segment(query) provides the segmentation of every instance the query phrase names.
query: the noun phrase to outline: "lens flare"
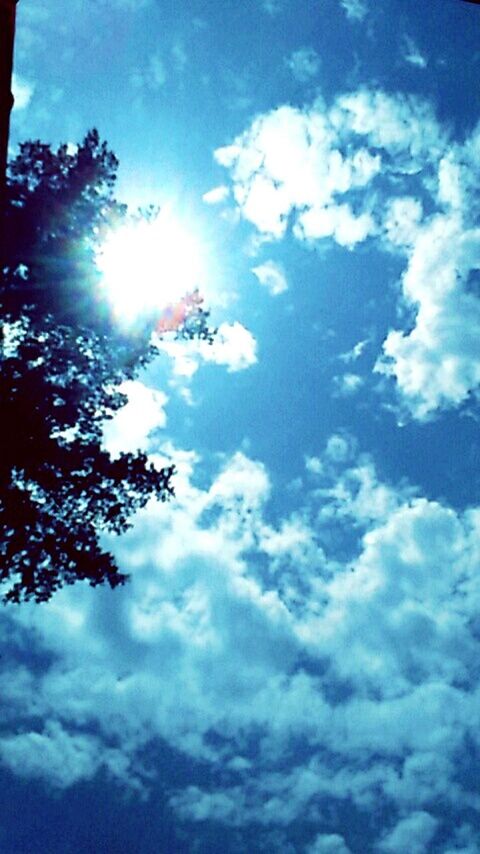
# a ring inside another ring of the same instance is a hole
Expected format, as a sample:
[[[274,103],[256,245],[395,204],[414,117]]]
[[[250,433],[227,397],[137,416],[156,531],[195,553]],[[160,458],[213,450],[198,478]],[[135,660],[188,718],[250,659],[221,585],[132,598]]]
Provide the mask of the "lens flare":
[[[196,292],[205,278],[205,261],[200,243],[189,228],[166,207],[153,219],[137,219],[132,222],[120,225],[108,234],[98,252],[96,262],[102,276],[101,287],[119,321],[127,325],[133,323],[144,316],[155,315],[158,319],[165,309],[181,304],[187,295]]]

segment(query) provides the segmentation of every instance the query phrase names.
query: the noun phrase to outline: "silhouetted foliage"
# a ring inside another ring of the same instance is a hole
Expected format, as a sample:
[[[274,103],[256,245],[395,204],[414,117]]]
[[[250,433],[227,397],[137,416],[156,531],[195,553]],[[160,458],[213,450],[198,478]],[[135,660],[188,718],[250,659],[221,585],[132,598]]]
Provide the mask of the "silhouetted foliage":
[[[26,142],[9,167],[7,204],[2,223],[0,254],[0,297],[2,322],[0,391],[3,443],[0,465],[0,573],[5,601],[46,600],[61,586],[86,578],[92,586],[107,582],[113,587],[126,581],[110,554],[102,548],[99,538],[102,531],[122,532],[128,527],[132,514],[154,494],[162,501],[172,495],[173,466],[157,470],[143,454],[124,453],[114,459],[102,448],[102,423],[127,402],[118,389],[120,382],[133,378],[157,351],[149,342],[151,329],[147,318],[131,336],[120,330],[112,320],[109,309],[99,296],[99,274],[95,265],[95,250],[105,230],[128,215],[125,208],[114,200],[113,191],[118,163],[94,130],[74,152],[64,145],[55,151],[39,142]],[[178,330],[178,337],[213,338],[207,324],[208,312],[203,311]]]

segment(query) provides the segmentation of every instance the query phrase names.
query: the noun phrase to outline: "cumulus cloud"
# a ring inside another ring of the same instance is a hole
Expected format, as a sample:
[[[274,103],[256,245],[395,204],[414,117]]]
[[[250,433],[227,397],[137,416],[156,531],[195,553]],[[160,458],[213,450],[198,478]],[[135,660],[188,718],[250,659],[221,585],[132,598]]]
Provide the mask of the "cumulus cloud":
[[[286,291],[288,286],[284,270],[281,265],[270,260],[252,269],[252,273],[256,276],[260,284],[266,288],[272,296],[276,296]]]
[[[311,457],[307,463],[308,470],[315,474],[323,475],[323,482],[318,486],[317,493],[328,499],[318,513],[318,518],[324,521],[333,518],[350,518],[354,524],[359,525],[388,518],[401,504],[410,500],[415,494],[411,487],[393,488],[379,481],[373,462],[368,455],[359,455],[354,465],[345,468],[345,463],[353,459],[355,447],[351,437],[334,433],[330,438],[320,461],[321,465],[313,463]]]
[[[445,147],[445,135],[437,121],[431,103],[415,96],[406,96],[399,93],[391,95],[382,91],[361,87],[358,91],[338,96],[332,112],[332,120],[338,128],[366,137],[371,146],[383,148],[395,157],[392,167],[394,171],[412,174],[442,155]]]
[[[172,358],[174,373],[178,376],[191,377],[203,363],[212,363],[226,367],[228,372],[235,372],[247,369],[257,363],[257,343],[252,333],[237,321],[233,323],[221,323],[212,345],[196,340],[187,342],[162,340],[158,345],[160,350]]]
[[[445,815],[459,815],[459,828],[466,810],[480,808],[469,768],[458,765],[468,737],[477,750],[480,685],[478,674],[480,585],[478,581],[480,508],[461,512],[423,497],[406,484],[382,483],[371,459],[356,452],[353,439],[337,433],[309,469],[302,505],[290,516],[270,517],[271,480],[264,465],[240,452],[224,458],[218,471],[198,486],[196,455],[166,446],[157,453],[178,460],[182,483],[178,499],[166,506],[152,503],[141,511],[132,530],[113,545],[122,569],[132,573],[130,586],[114,591],[79,586],[61,591],[49,605],[4,609],[0,623],[1,638],[23,638],[20,650],[35,635],[37,648],[48,655],[45,667],[29,670],[25,663],[0,661],[0,694],[3,704],[0,761],[18,775],[42,779],[60,789],[91,778],[101,769],[141,794],[151,783],[152,768],[145,765],[146,747],[162,740],[188,758],[211,768],[210,783],[181,785],[170,791],[170,803],[181,818],[196,822],[210,820],[240,827],[253,821],[265,829],[305,821],[318,831],[306,850],[341,852],[357,849],[336,817],[335,805],[356,812],[372,851],[423,850],[445,826]],[[340,531],[350,544],[343,559],[330,555],[329,533]],[[387,815],[391,824],[386,833],[381,817]]]
[[[215,151],[216,160],[230,172],[235,203],[240,214],[254,225],[262,240],[281,240],[289,231],[297,240],[312,243],[329,239],[350,250],[371,239],[379,250],[404,257],[406,268],[400,281],[401,305],[404,310],[405,327],[389,331],[374,370],[394,380],[402,410],[400,415],[425,420],[444,408],[460,406],[479,390],[480,380],[480,305],[477,282],[480,265],[480,232],[476,226],[477,208],[479,132],[477,128],[462,144],[452,142],[435,117],[431,104],[419,98],[364,88],[338,95],[329,107],[320,98],[303,110],[284,105],[258,117],[232,144]],[[339,394],[354,393],[362,379],[352,372],[337,381]]]
[[[394,330],[389,333],[383,345],[384,354],[377,364],[376,370],[387,375],[394,376],[411,412],[419,419],[426,419],[441,407],[461,404],[480,383],[480,302],[477,295],[468,290],[467,285],[469,274],[480,269],[480,229],[466,229],[459,216],[446,214],[433,217],[424,225],[418,228],[402,283],[404,297],[410,305],[416,307],[415,327],[409,332]]]
[[[103,442],[106,449],[115,456],[122,451],[126,451],[148,450],[148,434],[155,428],[163,428],[166,424],[166,414],[164,408],[168,398],[162,391],[150,388],[139,381],[126,381],[119,387],[119,391],[127,396],[127,404],[116,412],[113,418],[105,422],[103,430]]]
[[[403,850],[407,850],[413,854],[423,854],[427,849],[435,833],[438,822],[428,813],[421,811],[416,811],[407,817],[399,821],[395,828],[384,839],[380,845],[380,850],[384,852],[397,852]]]
[[[386,215],[384,220],[385,236],[393,248],[397,248],[406,252],[412,248],[418,234],[419,225],[423,217],[423,210],[421,202],[418,199],[410,197],[398,197],[393,199],[388,203]]]
[[[90,734],[76,734],[66,731],[58,721],[47,721],[43,730],[39,732],[32,731],[5,737],[0,744],[0,756],[2,763],[15,774],[25,779],[39,779],[58,789],[66,789],[78,782],[92,779],[102,766],[115,776],[119,775],[125,782],[126,777],[125,773],[128,761],[122,751],[105,747],[101,740]],[[132,788],[140,788],[136,780]]]
[[[338,96],[329,109],[318,99],[311,108],[302,110],[284,105],[255,119],[250,128],[230,145],[216,150],[215,155],[218,162],[230,170],[236,202],[243,216],[273,240],[284,236],[289,219],[293,217],[293,232],[300,239],[318,239],[331,236],[342,245],[352,247],[377,230],[368,191],[383,170],[409,174],[421,168],[423,158],[443,150],[443,137],[429,105],[419,99],[390,96],[382,92],[362,88],[356,92]],[[362,189],[364,198],[363,209],[356,192],[357,203],[354,210],[347,194]],[[349,154],[343,152],[348,142]]]
[[[252,333],[236,320],[233,324],[221,324],[218,330],[218,334],[213,344],[209,349],[204,351],[204,358],[209,361],[226,366],[229,372],[234,372],[246,369],[257,362],[257,346],[256,341]]]
[[[363,239],[375,228],[369,210],[354,212],[349,203],[335,201],[352,188],[362,187],[369,183],[380,170],[381,162],[380,157],[361,147],[351,156],[343,156],[340,152],[339,132],[336,126],[341,112],[337,109],[334,116],[326,111],[322,103],[317,102],[311,111],[304,111],[291,107],[281,107],[255,120],[250,128],[231,145],[217,150],[214,155],[220,164],[230,169],[234,183],[234,196],[242,215],[272,240],[281,238],[285,233],[290,215],[294,217],[294,232],[300,239],[317,239],[334,235],[341,245],[351,246]]]

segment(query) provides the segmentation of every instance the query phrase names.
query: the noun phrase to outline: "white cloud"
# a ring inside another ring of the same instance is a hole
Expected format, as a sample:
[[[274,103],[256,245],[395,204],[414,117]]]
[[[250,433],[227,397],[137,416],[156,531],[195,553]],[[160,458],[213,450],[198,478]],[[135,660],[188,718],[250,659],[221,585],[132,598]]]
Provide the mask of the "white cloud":
[[[356,218],[348,204],[343,205],[327,206],[321,209],[312,208],[300,215],[293,231],[295,236],[307,239],[315,240],[331,236],[339,245],[352,249],[357,243],[364,241],[368,235],[375,231],[374,221],[369,213],[363,213]]]
[[[318,474],[322,473],[323,469],[322,460],[318,457],[305,457],[305,464],[306,470],[314,474]]]
[[[341,5],[345,11],[348,19],[358,21],[363,20],[367,13],[368,9],[367,3],[363,0],[340,0]]]
[[[465,570],[473,579],[476,559],[470,551],[470,529],[451,510],[423,501],[402,505],[400,497],[396,510],[382,509],[383,522],[376,522],[364,539],[364,548],[351,573],[348,567],[319,588],[319,595],[330,600],[322,615],[316,618],[310,590],[311,633],[308,617],[296,626],[308,647],[329,660],[340,679],[346,680],[354,694],[332,708],[326,702],[318,682],[301,673],[282,683],[282,693],[266,712],[258,695],[255,704],[256,714],[268,714],[268,738],[263,740],[264,757],[283,756],[284,727],[292,728],[325,751],[332,750],[336,758],[332,766],[317,757],[287,772],[261,774],[249,779],[249,786],[206,791],[192,786],[172,800],[181,817],[195,819],[221,815],[223,821],[236,825],[253,821],[292,821],[304,814],[313,797],[317,804],[321,796],[351,798],[361,810],[378,808],[380,797],[395,804],[408,819],[400,818],[395,829],[382,839],[383,850],[401,850],[393,845],[410,838],[415,850],[422,851],[439,822],[420,808],[435,799],[472,806],[478,801],[454,781],[456,753],[478,703],[477,693],[468,694],[452,685],[468,676],[477,644],[468,640],[468,615],[459,615],[467,601],[462,592],[454,593]],[[383,758],[363,763],[366,752]],[[470,600],[467,611],[472,614],[476,606]],[[342,633],[349,626],[348,638]]]
[[[221,505],[224,509],[232,507],[238,508],[239,502],[245,505],[244,509],[258,509],[266,500],[270,492],[270,482],[265,468],[262,464],[249,460],[243,453],[237,452],[231,459],[227,467],[221,472],[209,491],[209,501]]]
[[[433,838],[439,822],[428,813],[423,811],[416,811],[407,817],[399,821],[395,828],[385,838],[379,846],[381,851],[388,852],[395,854],[400,851],[404,851],[408,850],[412,854],[424,854]]]
[[[410,411],[418,419],[428,418],[440,407],[460,405],[480,383],[480,302],[475,294],[468,291],[466,284],[470,272],[480,269],[480,229],[467,229],[457,214],[433,216],[424,226],[418,228],[407,269],[402,280],[403,293],[409,304],[416,309],[415,326],[410,332],[390,331],[383,345],[384,356],[377,364],[376,370],[387,375],[394,376]]]
[[[0,742],[0,756],[2,763],[15,774],[26,779],[40,779],[59,789],[68,788],[78,782],[91,779],[103,765],[114,777],[118,775],[125,781],[128,761],[120,750],[105,748],[100,739],[88,734],[74,734],[65,730],[57,721],[46,722],[44,730],[40,732],[32,731],[8,736]],[[142,789],[139,784],[132,781],[133,788]]]
[[[423,216],[423,210],[421,202],[417,199],[410,197],[398,197],[393,199],[388,203],[384,226],[386,233],[386,237],[393,247],[409,251],[414,244],[418,233],[419,226]]]
[[[323,475],[328,476],[332,471],[332,464],[345,464],[354,458],[356,451],[356,443],[353,437],[346,434],[334,433],[329,438],[322,456],[305,458],[305,467],[308,472],[315,475]],[[337,481],[337,473],[335,469],[334,480]]]
[[[427,61],[411,37],[406,36],[405,41],[403,55],[404,60],[415,67],[422,69],[426,68],[427,64]]]
[[[351,247],[375,232],[377,227],[367,191],[382,170],[382,148],[394,164],[389,168],[404,174],[419,171],[422,159],[443,151],[444,140],[432,111],[427,103],[413,97],[390,96],[382,92],[362,88],[356,92],[338,96],[330,110],[318,99],[310,109],[302,110],[284,105],[254,120],[250,128],[230,145],[215,151],[216,160],[231,171],[235,201],[244,217],[272,239],[284,237],[289,217],[293,217],[293,233],[300,239],[316,240],[330,236],[343,246]],[[364,197],[362,206],[357,202],[355,212],[349,200],[343,202],[341,197],[362,187]],[[343,153],[348,141],[349,154]]]
[[[325,467],[327,462],[337,465],[352,458],[352,448],[347,439],[339,435],[333,435],[327,445],[322,466],[319,473],[325,473],[331,479],[334,471],[333,482],[318,491],[329,499],[319,512],[319,518],[325,520],[333,518],[350,517],[357,525],[388,518],[402,502],[409,500],[413,493],[407,489],[393,488],[379,482],[373,462],[367,455],[359,456],[356,464],[340,473],[335,469]],[[310,465],[310,471],[314,471]]]
[[[464,193],[462,185],[462,172],[459,164],[455,156],[454,152],[450,152],[440,160],[438,174],[438,197],[439,201],[444,207],[456,210],[461,210],[464,202]]]
[[[380,90],[374,90],[363,87],[355,92],[339,96],[332,112],[332,120],[339,129],[366,137],[371,145],[387,150],[395,159],[392,167],[394,171],[410,173],[418,170],[441,155],[445,146],[445,136],[438,124],[431,105],[426,101],[415,96],[407,96],[400,94],[390,95]]]
[[[325,457],[328,461],[339,462],[345,462],[353,458],[355,445],[354,441],[351,437],[338,434],[332,434],[328,440],[325,451]]]
[[[35,85],[29,82],[15,73],[12,74],[12,93],[14,97],[14,110],[22,110],[27,108],[31,100],[35,90]]]
[[[362,354],[369,343],[369,339],[365,339],[356,343],[351,350],[341,354],[338,358],[343,362],[348,363],[356,361]]]
[[[457,764],[467,736],[480,748],[476,724],[480,708],[478,617],[479,610],[480,508],[463,513],[417,496],[407,484],[396,487],[380,482],[371,459],[355,455],[354,441],[338,433],[310,471],[313,487],[304,490],[304,503],[296,514],[273,521],[269,516],[270,478],[264,465],[240,452],[224,460],[220,471],[207,483],[197,486],[195,455],[165,447],[165,455],[178,461],[181,479],[176,500],[166,506],[151,503],[140,513],[132,530],[113,545],[122,568],[132,574],[131,584],[114,592],[81,585],[61,591],[49,605],[4,609],[0,630],[6,637],[36,637],[41,650],[53,656],[40,672],[1,660],[0,691],[4,705],[0,758],[15,774],[43,779],[60,789],[92,777],[100,768],[142,792],[149,782],[139,757],[155,739],[162,739],[191,761],[199,759],[213,768],[210,787],[188,786],[172,794],[171,803],[181,817],[196,821],[211,819],[239,826],[254,821],[265,827],[319,819],[324,801],[331,806],[309,851],[348,852],[349,836],[334,820],[336,804],[371,815],[372,850],[424,850],[448,813],[480,808],[479,798]],[[317,543],[334,526],[358,541],[352,557],[333,563]],[[391,822],[388,834],[375,817],[388,814]]]
[[[348,397],[357,393],[364,384],[364,379],[357,374],[351,373],[345,373],[345,374],[334,377],[333,380],[337,394],[342,397]]]
[[[305,555],[310,553],[310,547],[313,542],[312,531],[301,517],[292,517],[283,521],[278,529],[265,526],[259,531],[259,542],[261,550],[272,558],[284,558],[288,556],[296,561],[301,561]]]
[[[220,325],[218,332],[213,344],[204,353],[204,358],[217,364],[225,365],[230,373],[246,369],[257,362],[257,343],[251,332],[237,321],[231,324],[225,323]]]
[[[307,847],[305,854],[350,854],[350,850],[345,843],[343,837],[337,834],[319,834],[312,843],[312,844]]]
[[[299,82],[307,82],[316,76],[320,68],[320,58],[315,50],[310,47],[302,47],[292,53],[286,61],[286,65],[290,70],[294,78]]]
[[[391,330],[383,345],[384,357],[377,362],[376,370],[395,378],[403,402],[411,414],[420,420],[431,417],[438,409],[460,405],[476,390],[480,381],[480,350],[478,344],[480,305],[477,294],[469,286],[470,277],[478,275],[480,264],[480,230],[470,226],[473,211],[472,198],[473,170],[461,162],[470,148],[472,140],[467,140],[462,152],[453,145],[434,162],[437,168],[436,181],[427,185],[440,209],[428,217],[417,198],[407,197],[394,199],[388,206],[385,222],[387,240],[407,256],[407,267],[401,281],[403,298],[416,319],[408,331]]]
[[[279,264],[270,260],[252,269],[252,273],[256,276],[261,285],[267,288],[272,296],[279,295],[287,290],[288,286],[284,270]]]
[[[207,204],[215,205],[220,203],[226,200],[230,193],[229,189],[224,185],[220,185],[207,192],[202,196],[202,200]]]
[[[225,366],[228,372],[235,372],[249,368],[257,362],[257,343],[252,333],[237,321],[233,323],[221,323],[212,344],[196,340],[184,342],[163,340],[158,343],[158,348],[173,359],[173,369],[176,376],[190,377],[198,370],[201,365],[208,362]]]
[[[104,423],[103,434],[104,447],[115,456],[122,451],[126,451],[148,450],[148,434],[155,428],[164,428],[166,424],[166,416],[164,408],[168,398],[162,391],[150,388],[139,381],[126,381],[117,389],[128,396],[128,403],[115,413],[114,417]]]
[[[230,169],[234,184],[234,197],[244,217],[255,225],[259,231],[273,239],[280,239],[285,233],[289,216],[294,215],[294,234],[301,239],[316,239],[333,235],[342,245],[351,246],[363,239],[375,228],[369,210],[353,212],[349,204],[336,201],[337,197],[354,188],[362,187],[370,183],[380,170],[381,162],[379,155],[370,153],[366,148],[360,147],[351,155],[344,156],[339,149],[340,141],[338,131],[321,102],[317,102],[312,109],[304,111],[291,107],[283,106],[255,120],[250,128],[230,146],[219,149],[214,154],[220,164]],[[336,109],[334,117],[337,123],[339,113]]]
[[[393,95],[363,87],[356,91],[338,95],[329,108],[318,98],[311,107],[302,110],[285,105],[255,119],[249,128],[230,145],[216,151],[216,160],[230,171],[235,202],[242,216],[254,225],[262,240],[281,240],[290,228],[295,239],[309,243],[330,239],[351,251],[368,238],[376,240],[377,249],[404,256],[407,267],[401,279],[401,302],[406,329],[390,329],[374,370],[394,379],[401,407],[400,413],[420,420],[432,417],[439,409],[459,406],[477,393],[480,382],[480,300],[472,283],[480,268],[480,231],[475,227],[476,207],[478,129],[462,145],[449,143],[448,134],[439,124],[429,103],[413,96]],[[361,383],[353,371],[337,381],[340,394],[353,393]]]

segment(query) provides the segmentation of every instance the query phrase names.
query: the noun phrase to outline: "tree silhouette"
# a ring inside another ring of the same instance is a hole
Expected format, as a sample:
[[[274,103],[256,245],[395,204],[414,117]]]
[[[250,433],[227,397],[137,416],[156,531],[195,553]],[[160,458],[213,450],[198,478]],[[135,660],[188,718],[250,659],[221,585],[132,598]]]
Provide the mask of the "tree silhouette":
[[[64,145],[56,150],[39,142],[25,142],[7,172],[7,199],[0,238],[0,301],[3,319],[0,347],[3,451],[0,457],[0,580],[4,601],[48,600],[59,587],[85,578],[92,586],[108,582],[113,588],[128,578],[118,570],[112,555],[99,544],[102,531],[123,532],[131,522],[132,514],[153,495],[163,501],[173,494],[173,465],[157,470],[143,454],[122,453],[114,460],[102,446],[102,424],[128,400],[117,388],[122,381],[133,378],[157,352],[150,342],[153,318],[143,318],[133,333],[127,334],[114,323],[107,304],[101,299],[94,253],[106,229],[124,220],[128,212],[113,197],[118,162],[93,130],[75,151]],[[207,325],[208,313],[193,299],[175,331],[178,337],[212,339],[213,333]]]

